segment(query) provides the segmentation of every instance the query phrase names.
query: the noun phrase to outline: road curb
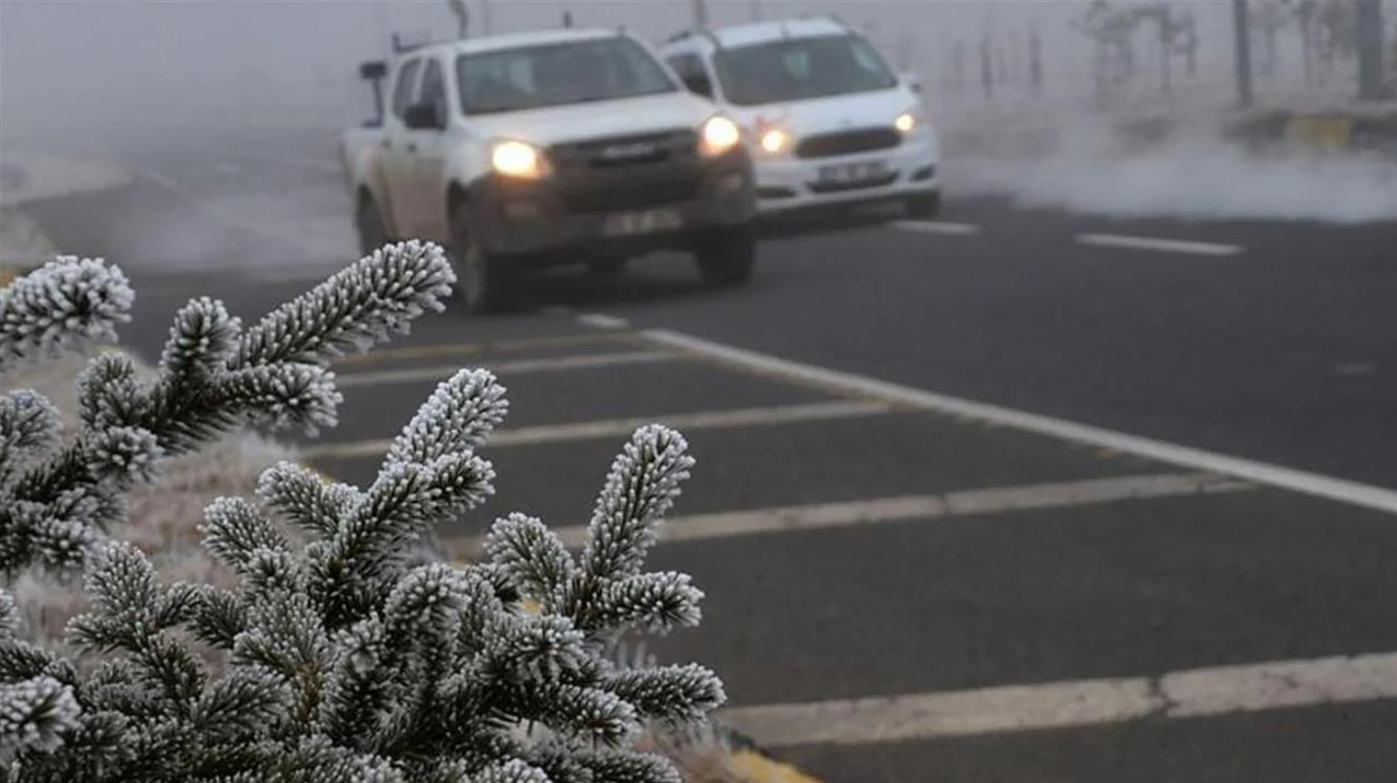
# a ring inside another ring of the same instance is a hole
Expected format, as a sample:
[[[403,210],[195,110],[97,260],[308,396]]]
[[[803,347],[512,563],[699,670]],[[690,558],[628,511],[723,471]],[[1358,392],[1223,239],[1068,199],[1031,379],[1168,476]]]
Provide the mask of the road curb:
[[[752,738],[732,727],[713,721],[714,731],[727,753],[729,770],[744,783],[825,783],[792,765],[779,760]],[[42,266],[44,262],[36,259],[23,263],[7,263],[0,259],[0,288],[4,288],[20,277]],[[50,250],[53,244],[34,221],[34,240]],[[132,351],[117,346],[105,349],[121,352],[140,365],[146,363]],[[13,209],[22,219],[32,221],[20,206]],[[307,468],[328,479],[323,472],[302,463]],[[49,253],[50,258],[57,253]]]

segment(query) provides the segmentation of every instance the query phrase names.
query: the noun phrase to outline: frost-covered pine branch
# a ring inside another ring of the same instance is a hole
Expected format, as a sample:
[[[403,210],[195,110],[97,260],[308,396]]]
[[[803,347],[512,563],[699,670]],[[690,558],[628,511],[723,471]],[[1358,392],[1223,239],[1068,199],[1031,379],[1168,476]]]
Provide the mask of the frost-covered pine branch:
[[[176,313],[154,380],[143,380],[129,357],[115,352],[93,358],[80,381],[80,429],[64,439],[56,410],[42,396],[22,390],[0,397],[0,572],[11,574],[36,562],[57,569],[73,569],[124,511],[124,491],[156,478],[162,459],[194,451],[242,424],[261,424],[276,429],[298,427],[312,434],[335,423],[341,397],[327,364],[350,349],[363,349],[408,330],[411,320],[429,310],[440,311],[455,276],[440,247],[428,243],[406,242],[384,248],[346,268],[306,294],[274,310],[246,331],[220,302],[206,298],[191,301]],[[115,325],[129,320],[133,294],[121,270],[97,260],[62,257],[0,290],[0,373],[25,361],[116,339]]]
[[[88,562],[85,582],[93,607],[69,625],[69,643],[104,662],[90,673],[40,656],[0,656],[0,684],[48,674],[75,707],[45,706],[42,721],[34,694],[0,696],[0,713],[33,716],[0,726],[0,741],[16,749],[16,783],[141,781],[463,783],[679,783],[679,774],[667,758],[634,750],[633,743],[648,722],[699,723],[726,698],[720,680],[703,666],[625,666],[609,658],[611,640],[632,629],[661,630],[698,623],[701,594],[683,574],[644,572],[644,556],[693,463],[682,436],[660,425],[640,428],[616,459],[598,498],[585,550],[575,558],[541,521],[515,513],[496,521],[488,538],[487,561],[461,567],[414,560],[416,542],[436,526],[476,507],[493,493],[493,467],[476,453],[508,412],[504,390],[488,371],[462,371],[441,385],[394,441],[374,483],[362,489],[325,480],[306,468],[284,462],[265,472],[259,487],[260,503],[226,497],[206,509],[203,544],[241,578],[236,589],[163,582],[145,556],[129,544],[106,542]],[[186,643],[188,634],[225,652],[228,665],[215,677]],[[293,545],[268,514],[276,514],[309,536],[306,545]],[[522,612],[524,598],[540,603],[538,613]]]

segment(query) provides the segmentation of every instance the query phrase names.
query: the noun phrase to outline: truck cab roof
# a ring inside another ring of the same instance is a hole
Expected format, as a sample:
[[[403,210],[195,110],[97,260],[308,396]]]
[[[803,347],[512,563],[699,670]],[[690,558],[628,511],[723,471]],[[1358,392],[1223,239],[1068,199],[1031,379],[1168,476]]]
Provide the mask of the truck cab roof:
[[[472,54],[526,47],[611,38],[626,34],[622,31],[612,28],[566,28],[562,29],[541,30],[501,34],[478,38],[426,44],[403,53],[399,57],[445,54]]]
[[[670,38],[664,48],[668,49],[681,44],[692,44],[710,52],[720,48],[748,46],[788,38],[801,38],[862,34],[835,18],[827,17],[811,17],[746,23],[697,31],[685,30]]]

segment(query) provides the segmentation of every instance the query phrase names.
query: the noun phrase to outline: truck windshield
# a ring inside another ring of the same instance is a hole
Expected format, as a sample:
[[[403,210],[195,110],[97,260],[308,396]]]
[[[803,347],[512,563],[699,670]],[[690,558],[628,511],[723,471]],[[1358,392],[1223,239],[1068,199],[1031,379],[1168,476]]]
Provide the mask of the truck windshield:
[[[714,58],[716,75],[726,99],[735,105],[748,106],[795,101],[888,89],[897,85],[898,79],[875,48],[863,38],[852,35],[839,35],[776,40],[753,45],[720,48]]]
[[[679,87],[664,69],[645,49],[629,38],[619,37],[579,41],[460,55],[456,64],[461,105],[465,115],[476,115],[518,111],[570,104],[634,97],[679,91]]]

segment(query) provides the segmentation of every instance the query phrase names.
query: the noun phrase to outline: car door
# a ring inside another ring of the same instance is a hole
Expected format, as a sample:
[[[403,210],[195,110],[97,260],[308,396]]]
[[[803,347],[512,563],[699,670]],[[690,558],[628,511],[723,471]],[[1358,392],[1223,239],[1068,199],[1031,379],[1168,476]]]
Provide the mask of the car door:
[[[384,121],[382,149],[380,151],[387,203],[384,207],[393,222],[395,236],[405,239],[415,238],[414,200],[413,189],[416,176],[416,155],[409,150],[409,135],[404,118],[416,95],[416,87],[422,63],[420,58],[411,58],[402,63],[396,75],[390,110]]]
[[[432,105],[439,122],[438,128],[411,129],[407,131],[408,152],[413,155],[412,204],[413,236],[445,244],[449,242],[449,225],[446,211],[444,173],[449,144],[449,105],[444,72],[439,59],[431,58],[425,61],[416,96],[417,105]]]

